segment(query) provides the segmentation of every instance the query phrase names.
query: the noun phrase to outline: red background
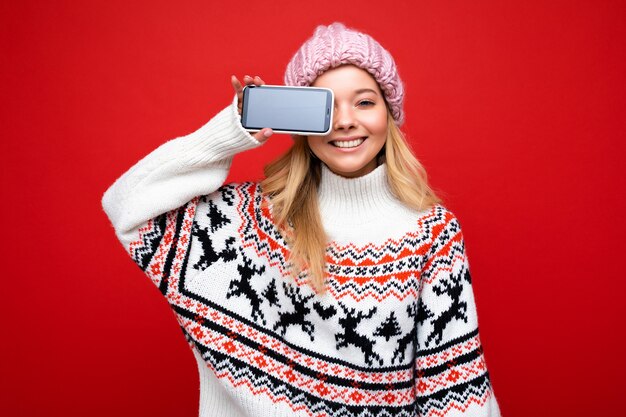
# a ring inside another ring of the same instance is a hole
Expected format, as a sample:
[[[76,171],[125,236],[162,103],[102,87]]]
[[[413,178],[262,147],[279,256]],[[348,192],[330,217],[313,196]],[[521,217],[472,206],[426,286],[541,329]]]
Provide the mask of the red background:
[[[15,416],[197,416],[199,394],[196,364],[166,300],[125,254],[100,206],[101,195],[117,176],[164,141],[194,131],[231,101],[230,75],[261,75],[269,84],[281,84],[283,69],[299,45],[311,35],[316,25],[337,20],[372,34],[394,55],[406,87],[406,131],[433,184],[463,225],[472,272],[482,339],[495,393],[505,417],[617,415],[622,413],[625,366],[623,325],[625,280],[624,264],[625,207],[623,162],[626,136],[626,7],[623,2],[597,1],[319,1],[307,3],[279,0],[261,3],[126,1],[5,1],[0,4],[1,92],[2,281],[0,414]],[[263,165],[290,146],[287,136],[275,136],[263,148],[238,155],[229,180],[259,179]]]

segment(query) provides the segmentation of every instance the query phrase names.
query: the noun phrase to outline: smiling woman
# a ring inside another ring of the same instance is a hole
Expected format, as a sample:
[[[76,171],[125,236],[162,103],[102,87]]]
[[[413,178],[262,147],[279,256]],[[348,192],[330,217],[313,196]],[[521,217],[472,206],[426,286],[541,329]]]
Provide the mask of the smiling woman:
[[[331,133],[324,137],[308,137],[307,144],[315,155],[335,173],[344,177],[359,177],[373,171],[378,165],[376,158],[386,143],[388,111],[384,99],[377,82],[368,72],[353,65],[344,65],[327,71],[317,78],[312,85],[318,87],[332,88],[335,96],[334,111],[334,119]]]
[[[285,154],[265,167],[266,178],[260,186],[271,200],[274,219],[281,232],[290,243],[290,260],[293,264],[292,277],[306,269],[310,283],[320,292],[324,291],[327,233],[322,226],[323,222],[318,205],[321,173],[325,169],[343,178],[365,178],[380,165],[385,169],[386,185],[396,198],[405,205],[419,212],[441,202],[428,184],[426,172],[411,150],[398,126],[403,123],[404,118],[402,106],[403,88],[392,58],[380,45],[372,51],[359,51],[362,55],[354,53],[355,45],[364,46],[353,39],[347,39],[347,44],[338,46],[344,55],[334,68],[329,67],[331,61],[324,56],[311,58],[303,55],[309,49],[305,43],[288,66],[285,78],[286,84],[331,88],[335,96],[332,130],[326,137],[293,135],[295,145]],[[386,65],[368,67],[367,62],[357,60],[366,53],[370,53],[377,58],[372,60]],[[311,67],[320,75],[312,79],[304,77],[302,68]],[[316,41],[315,36],[309,43]]]
[[[266,167],[264,181],[224,184],[234,154],[266,144],[273,131],[266,128],[252,135],[240,125],[242,85],[234,75],[230,81],[236,93],[232,103],[194,133],[164,143],[118,179],[104,194],[102,204],[127,252],[167,298],[199,365],[200,380],[200,416],[251,416],[448,416],[500,416],[479,336],[469,266],[460,225],[428,186],[424,169],[412,153],[399,128],[403,121],[403,86],[390,53],[372,38],[338,23],[317,28],[313,37],[302,45],[286,68],[285,84],[332,88],[336,98],[331,132],[325,137],[294,136],[293,147]],[[261,77],[244,77],[244,84],[263,85]]]

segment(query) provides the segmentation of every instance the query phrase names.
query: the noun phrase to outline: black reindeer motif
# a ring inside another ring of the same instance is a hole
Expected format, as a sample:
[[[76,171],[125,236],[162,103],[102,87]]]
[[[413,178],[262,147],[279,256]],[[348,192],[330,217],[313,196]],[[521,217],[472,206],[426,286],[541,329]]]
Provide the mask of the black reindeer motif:
[[[394,351],[392,359],[392,363],[394,363],[397,357],[399,363],[403,361],[405,357],[406,349],[415,339],[417,335],[417,326],[411,326],[411,330],[397,341],[397,347]],[[409,317],[415,318],[417,315],[417,307],[414,303],[407,306],[407,313]]]
[[[314,333],[314,326],[310,321],[306,320],[307,315],[312,311],[308,305],[309,300],[314,297],[314,294],[306,296],[302,295],[298,286],[293,285],[289,285],[283,282],[283,288],[285,295],[289,297],[294,307],[295,312],[279,312],[279,320],[274,326],[274,330],[281,328],[281,335],[284,336],[289,325],[298,326],[309,335],[311,341],[314,341],[313,331]]]
[[[337,313],[337,311],[334,306],[331,305],[327,307],[324,307],[320,302],[316,302],[312,304],[314,309],[323,320],[327,320],[332,317]]]
[[[230,219],[222,213],[214,203],[215,202],[208,200],[208,211],[207,216],[210,221],[211,232],[215,232],[216,230],[221,229],[224,225],[232,223]]]
[[[266,321],[260,307],[262,301],[261,297],[254,289],[251,284],[252,277],[256,274],[260,275],[264,273],[265,269],[265,265],[259,268],[255,265],[252,265],[252,261],[242,253],[243,264],[238,264],[237,269],[240,276],[239,280],[235,279],[230,282],[229,289],[226,296],[229,298],[233,296],[245,296],[250,302],[252,309],[252,317],[256,322],[259,318],[266,325]]]
[[[467,303],[460,301],[461,295],[463,291],[463,279],[471,283],[471,279],[469,269],[465,268],[463,271],[456,275],[450,274],[449,279],[443,279],[439,285],[433,286],[433,291],[438,295],[447,294],[452,300],[451,305],[440,316],[433,320],[433,330],[426,340],[426,346],[428,346],[431,340],[436,339],[436,343],[440,343],[443,337],[443,333],[447,325],[455,319],[467,322]]]
[[[226,262],[236,259],[237,255],[236,249],[233,246],[235,239],[234,237],[229,237],[225,242],[225,248],[218,253],[215,249],[211,238],[211,234],[207,228],[202,228],[195,222],[193,223],[192,232],[193,236],[197,237],[202,246],[202,254],[197,262],[193,266],[194,269],[205,271],[210,266],[221,258]]]
[[[370,319],[377,310],[377,307],[372,307],[366,315],[361,310],[357,313],[355,308],[347,308],[343,303],[339,302],[339,305],[346,315],[338,319],[338,323],[343,329],[343,333],[335,334],[336,348],[346,347],[352,345],[360,349],[363,353],[365,357],[365,361],[368,365],[372,365],[372,359],[377,359],[380,365],[382,365],[382,358],[372,350],[375,341],[372,341],[365,336],[357,332],[356,328],[363,319]]]

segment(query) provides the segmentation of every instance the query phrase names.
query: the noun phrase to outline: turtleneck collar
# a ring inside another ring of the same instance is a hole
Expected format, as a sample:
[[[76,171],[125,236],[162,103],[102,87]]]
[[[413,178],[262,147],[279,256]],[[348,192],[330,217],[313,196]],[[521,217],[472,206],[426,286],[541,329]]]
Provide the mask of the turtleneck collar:
[[[339,223],[358,224],[370,221],[384,215],[388,216],[403,205],[394,195],[387,180],[387,164],[383,163],[367,174],[360,177],[352,178],[343,177],[332,172],[326,165],[321,163],[321,178],[318,190],[320,212],[325,223]]]

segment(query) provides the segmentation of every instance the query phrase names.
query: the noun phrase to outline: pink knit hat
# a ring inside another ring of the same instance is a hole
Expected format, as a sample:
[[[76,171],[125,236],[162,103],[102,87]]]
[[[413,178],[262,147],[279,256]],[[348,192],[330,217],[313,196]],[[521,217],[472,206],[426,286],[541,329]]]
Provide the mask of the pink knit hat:
[[[404,122],[403,101],[404,93],[403,84],[400,78],[393,57],[378,42],[368,35],[345,27],[342,23],[337,22],[327,26],[321,25],[317,27],[312,37],[303,44],[293,57],[287,66],[284,78],[285,85],[294,86],[307,86],[313,83],[316,78],[327,70],[345,64],[352,64],[369,72],[378,83],[391,110],[396,125],[400,126]]]

